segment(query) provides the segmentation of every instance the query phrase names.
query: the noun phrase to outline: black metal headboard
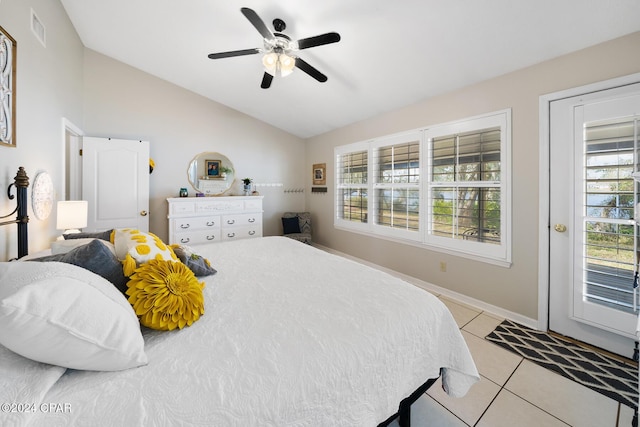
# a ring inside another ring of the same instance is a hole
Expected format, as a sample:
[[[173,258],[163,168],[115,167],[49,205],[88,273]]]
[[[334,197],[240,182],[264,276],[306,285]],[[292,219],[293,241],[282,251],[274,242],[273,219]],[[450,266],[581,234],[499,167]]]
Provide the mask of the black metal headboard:
[[[16,214],[16,218],[8,221],[0,222],[0,226],[12,224],[17,224],[18,232],[18,259],[28,254],[28,236],[27,231],[29,218],[27,214],[27,209],[28,205],[27,198],[27,189],[29,185],[29,179],[23,167],[19,167],[18,171],[13,183],[8,186],[7,193],[9,199],[13,200],[15,196],[11,194],[12,187],[16,187],[17,197],[17,206],[12,212],[4,216],[0,216],[0,220]]]

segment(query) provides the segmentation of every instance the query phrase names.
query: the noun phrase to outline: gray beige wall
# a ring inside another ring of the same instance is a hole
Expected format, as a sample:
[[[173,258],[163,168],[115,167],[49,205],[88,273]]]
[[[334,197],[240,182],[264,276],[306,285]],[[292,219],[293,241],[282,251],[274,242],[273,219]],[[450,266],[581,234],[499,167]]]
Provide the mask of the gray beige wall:
[[[307,170],[315,163],[327,163],[329,193],[325,195],[308,195],[306,208],[313,213],[315,240],[325,246],[381,265],[444,288],[449,291],[462,294],[489,306],[494,306],[529,319],[538,319],[538,285],[539,135],[539,99],[541,95],[608,79],[640,72],[640,32],[490,80],[312,138],[307,141]],[[425,249],[418,248],[335,229],[333,225],[334,185],[333,150],[335,146],[364,140],[405,130],[457,120],[506,108],[512,108],[513,232],[512,267],[505,268]],[[447,272],[439,272],[440,261],[447,262]]]

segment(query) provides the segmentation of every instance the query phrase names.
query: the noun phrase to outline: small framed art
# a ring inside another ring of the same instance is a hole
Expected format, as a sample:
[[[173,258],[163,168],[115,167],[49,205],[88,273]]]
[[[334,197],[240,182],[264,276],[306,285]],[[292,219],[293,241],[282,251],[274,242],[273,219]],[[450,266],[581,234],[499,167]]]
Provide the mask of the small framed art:
[[[0,104],[0,145],[16,147],[16,107],[16,65],[17,43],[0,25],[0,100],[4,100]]]
[[[326,163],[322,163],[318,164],[313,164],[313,170],[312,168],[313,178],[313,185],[326,185]]]
[[[205,160],[206,168],[206,176],[209,178],[219,178],[221,174],[220,168],[221,166],[221,160]]]

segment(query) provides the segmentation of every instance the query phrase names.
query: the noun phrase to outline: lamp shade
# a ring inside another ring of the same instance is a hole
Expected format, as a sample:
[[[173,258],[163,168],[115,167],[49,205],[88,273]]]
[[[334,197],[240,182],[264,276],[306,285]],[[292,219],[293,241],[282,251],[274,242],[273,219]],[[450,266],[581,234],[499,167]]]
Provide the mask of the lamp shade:
[[[57,201],[57,219],[56,228],[60,230],[80,229],[87,226],[88,210],[88,201]]]
[[[281,76],[284,77],[290,75],[295,67],[295,58],[292,57],[285,54],[279,54],[279,60]]]
[[[275,76],[276,72],[277,64],[278,60],[278,56],[275,52],[271,52],[264,55],[262,61],[265,68],[265,71],[269,73],[270,74]]]

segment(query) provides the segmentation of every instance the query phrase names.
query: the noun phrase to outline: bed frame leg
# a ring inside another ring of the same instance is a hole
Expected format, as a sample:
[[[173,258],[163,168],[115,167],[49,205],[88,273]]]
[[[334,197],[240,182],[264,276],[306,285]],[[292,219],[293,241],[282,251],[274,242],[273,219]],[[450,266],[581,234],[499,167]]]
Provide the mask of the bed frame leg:
[[[410,427],[411,425],[411,405],[404,404],[400,406],[398,422],[399,426],[400,427]]]

